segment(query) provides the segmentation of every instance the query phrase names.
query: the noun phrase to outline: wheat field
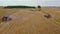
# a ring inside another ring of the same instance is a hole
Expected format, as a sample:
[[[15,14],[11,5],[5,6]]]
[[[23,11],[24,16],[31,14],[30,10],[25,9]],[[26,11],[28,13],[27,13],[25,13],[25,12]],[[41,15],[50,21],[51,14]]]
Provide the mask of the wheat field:
[[[5,15],[10,15],[8,16],[12,18],[12,20],[5,23],[6,22],[0,22],[1,23],[0,26],[0,34],[60,34],[60,8],[41,8],[41,10],[39,11],[36,9],[31,8],[27,8],[23,9],[25,8],[21,9],[17,9],[16,8],[12,9],[0,9],[0,18]],[[45,18],[44,15],[45,14],[51,14],[52,17],[49,19]]]

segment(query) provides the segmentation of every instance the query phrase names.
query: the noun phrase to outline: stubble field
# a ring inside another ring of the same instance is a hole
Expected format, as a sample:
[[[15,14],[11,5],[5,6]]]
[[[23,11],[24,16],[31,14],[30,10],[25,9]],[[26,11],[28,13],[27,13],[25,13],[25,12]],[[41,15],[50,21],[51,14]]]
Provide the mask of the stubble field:
[[[41,8],[41,11],[39,11],[36,9],[31,8],[29,9],[30,8],[22,9],[18,9],[14,8],[16,9],[0,9],[0,18],[2,18],[2,16],[7,15],[12,18],[12,20],[5,23],[6,22],[0,22],[0,34],[60,34],[60,8]],[[46,14],[51,14],[52,17],[49,19],[45,18],[44,15]]]

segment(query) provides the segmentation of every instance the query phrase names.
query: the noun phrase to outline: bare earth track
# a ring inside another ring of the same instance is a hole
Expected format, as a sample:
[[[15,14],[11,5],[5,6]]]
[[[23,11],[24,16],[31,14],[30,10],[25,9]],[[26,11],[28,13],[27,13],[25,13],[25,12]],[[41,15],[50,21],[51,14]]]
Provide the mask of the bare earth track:
[[[2,27],[0,29],[0,34],[60,34],[60,24],[59,25],[54,22],[56,21],[52,20],[52,19],[56,17],[52,17],[51,19],[47,19],[43,16],[45,13],[41,11],[31,11],[31,9],[22,9],[20,10],[16,10],[19,11],[9,16],[13,19],[12,20],[2,25],[3,24],[0,24]],[[56,15],[54,13],[51,15]],[[57,22],[59,23],[60,23],[60,22]],[[58,13],[59,13],[59,12],[58,11]],[[60,17],[60,16],[59,15],[59,17]]]

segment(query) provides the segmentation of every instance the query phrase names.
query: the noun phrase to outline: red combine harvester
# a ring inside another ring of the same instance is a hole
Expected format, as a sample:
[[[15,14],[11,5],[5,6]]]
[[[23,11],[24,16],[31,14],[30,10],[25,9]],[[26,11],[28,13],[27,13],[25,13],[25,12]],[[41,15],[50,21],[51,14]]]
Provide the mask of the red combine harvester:
[[[1,20],[4,22],[12,20],[11,19],[11,18],[7,16],[3,16]]]
[[[51,18],[51,15],[49,14],[45,14],[44,17],[49,18]]]

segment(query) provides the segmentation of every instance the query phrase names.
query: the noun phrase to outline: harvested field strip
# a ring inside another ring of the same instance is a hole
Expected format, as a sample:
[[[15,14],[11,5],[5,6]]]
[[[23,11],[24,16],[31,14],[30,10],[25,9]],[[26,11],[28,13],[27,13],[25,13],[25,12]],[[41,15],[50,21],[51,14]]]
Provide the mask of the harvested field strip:
[[[39,26],[37,26],[38,24],[36,25],[34,23],[37,23],[35,22],[36,21],[35,18],[37,19],[37,18],[39,19],[42,19],[37,17],[38,14],[35,13],[35,15],[34,14],[32,15],[33,18],[29,18],[34,20],[28,20],[28,21],[24,22],[24,26],[25,24],[28,25],[28,26],[31,25],[31,27],[28,28],[32,28],[33,27],[34,29],[36,29],[36,32],[38,32],[40,30],[37,27],[39,27]],[[17,25],[18,23],[15,24],[15,23],[12,25],[13,27],[11,27],[11,28],[15,29],[16,26],[18,27]],[[31,32],[31,29],[29,33],[33,33]],[[9,30],[7,29],[6,33]],[[28,25],[28,22],[29,22],[29,25]],[[39,22],[39,20],[37,20]],[[34,22],[32,23],[32,21]],[[23,24],[21,23],[21,25]],[[42,20],[41,21],[43,22]],[[11,31],[11,30],[9,29]],[[35,17],[35,18],[34,17]],[[27,23],[27,24],[26,24]],[[36,26],[37,26],[37,27]],[[38,30],[37,30],[38,29]],[[34,30],[35,31],[35,30]],[[17,32],[17,31],[16,31]],[[27,32],[28,32],[28,31]]]

